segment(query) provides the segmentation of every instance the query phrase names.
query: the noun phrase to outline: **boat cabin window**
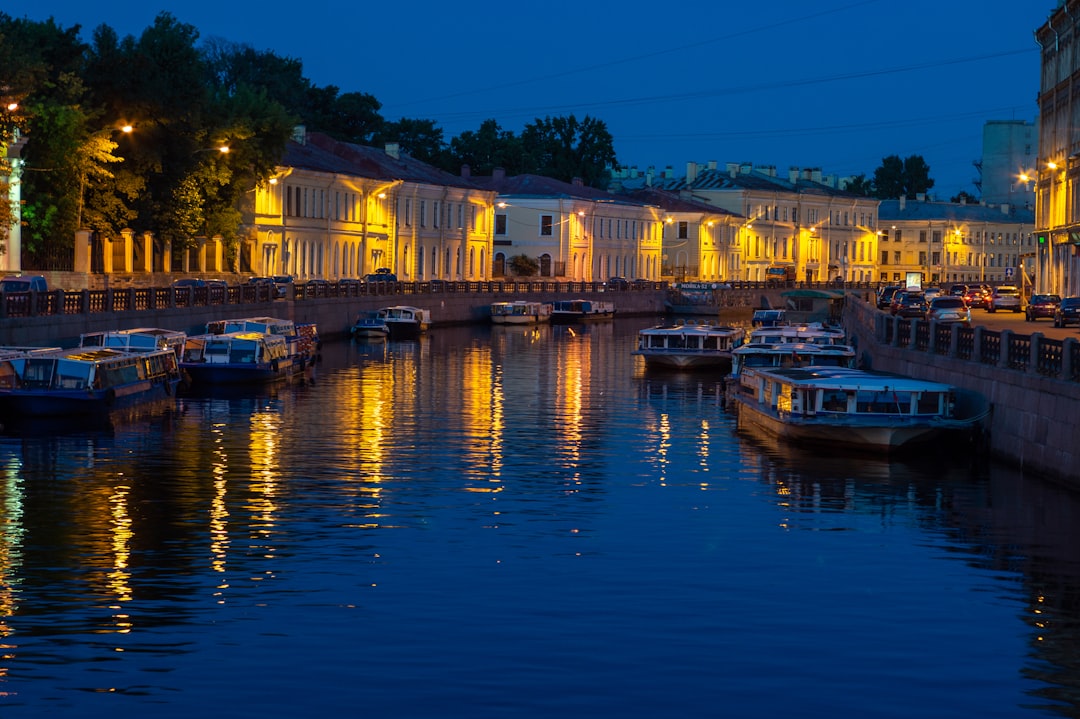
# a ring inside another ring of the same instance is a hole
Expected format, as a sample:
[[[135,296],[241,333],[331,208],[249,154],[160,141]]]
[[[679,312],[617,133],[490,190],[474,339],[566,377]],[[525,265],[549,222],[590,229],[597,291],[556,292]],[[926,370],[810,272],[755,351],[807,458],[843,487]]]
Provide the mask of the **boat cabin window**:
[[[916,412],[919,414],[939,414],[942,410],[941,401],[944,394],[936,392],[924,392],[917,395],[917,402]]]
[[[252,364],[256,362],[257,348],[257,343],[249,340],[233,340],[229,353],[229,362],[236,363]]]
[[[857,393],[857,412],[861,413],[884,414],[910,414],[912,394],[908,392],[900,392],[889,390],[882,391],[862,390]]]
[[[846,412],[848,405],[848,392],[836,389],[823,389],[821,392],[821,410],[828,412]]]
[[[133,361],[99,366],[97,371],[100,381],[100,387],[104,388],[117,386],[129,383],[132,383],[144,378],[139,371],[139,367]],[[132,360],[136,360],[133,356]]]

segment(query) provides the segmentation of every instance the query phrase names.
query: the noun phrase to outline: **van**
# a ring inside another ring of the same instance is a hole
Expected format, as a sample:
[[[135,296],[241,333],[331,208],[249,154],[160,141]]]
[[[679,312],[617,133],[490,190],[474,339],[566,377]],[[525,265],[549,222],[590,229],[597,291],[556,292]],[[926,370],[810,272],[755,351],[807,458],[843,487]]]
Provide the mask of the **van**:
[[[46,280],[42,275],[11,275],[3,278],[0,282],[0,293],[25,292],[47,292],[48,288]]]

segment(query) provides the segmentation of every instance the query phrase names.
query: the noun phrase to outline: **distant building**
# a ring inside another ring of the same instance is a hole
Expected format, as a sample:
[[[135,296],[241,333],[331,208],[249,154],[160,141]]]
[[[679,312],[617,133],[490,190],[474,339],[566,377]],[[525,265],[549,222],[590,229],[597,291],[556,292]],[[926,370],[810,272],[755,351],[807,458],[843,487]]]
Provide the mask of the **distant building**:
[[[1034,123],[1021,120],[991,121],[984,124],[983,135],[982,158],[979,164],[981,175],[980,182],[982,202],[988,205],[1007,204],[1016,207],[1033,208],[1035,203],[1034,180],[1038,154],[1038,129]]]
[[[517,255],[525,255],[539,262],[540,276],[578,281],[602,281],[614,276],[659,280],[664,217],[659,208],[646,205],[639,201],[586,186],[579,178],[570,183],[536,175],[507,176],[500,167],[491,176],[471,178],[477,186],[497,193],[493,239],[493,277],[509,274],[508,260]]]
[[[816,282],[835,281],[873,281],[876,277],[878,200],[845,192],[841,178],[823,174],[819,168],[790,168],[786,176],[779,176],[774,166],[754,166],[749,163],[729,163],[721,170],[715,162],[704,164],[690,162],[685,177],[676,178],[668,174],[613,178],[625,192],[647,185],[675,194],[685,200],[712,205],[743,218],[735,240],[740,246],[738,275],[729,278],[764,282],[768,268],[781,266],[792,271],[798,281]]]
[[[926,286],[957,283],[998,284],[1010,281],[1027,287],[1034,272],[1034,212],[1030,209],[1012,207],[1004,203],[997,206],[900,199],[881,201],[879,212],[879,281],[884,282],[902,282],[915,272]]]

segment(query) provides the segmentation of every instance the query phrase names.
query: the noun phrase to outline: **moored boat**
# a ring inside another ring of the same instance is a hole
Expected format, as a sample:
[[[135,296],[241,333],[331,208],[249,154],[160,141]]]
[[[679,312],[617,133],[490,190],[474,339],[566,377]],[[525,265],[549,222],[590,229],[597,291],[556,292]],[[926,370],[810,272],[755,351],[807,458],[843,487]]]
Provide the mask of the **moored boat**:
[[[731,367],[732,351],[744,342],[745,332],[744,328],[688,323],[673,325],[662,325],[639,330],[637,348],[631,353],[643,357],[648,368],[689,369],[709,367]]]
[[[316,325],[312,323],[295,323],[291,320],[265,316],[219,320],[206,324],[206,334],[220,334],[240,332],[255,332],[285,336],[288,344],[288,355],[299,359],[301,365],[305,366],[312,363],[317,359],[321,344]]]
[[[179,357],[182,352],[187,335],[182,331],[158,328],[141,327],[132,329],[85,333],[80,336],[80,347],[108,347],[130,351],[137,351],[141,352],[164,348],[172,349]]]
[[[505,302],[495,302],[490,305],[491,320],[493,324],[533,324],[550,321],[552,311],[552,304],[532,301],[509,301]]]
[[[103,415],[115,409],[130,407],[172,396],[181,380],[176,354],[170,347],[134,352],[108,347],[81,347],[68,349],[16,350],[0,354],[0,421],[9,424],[23,418],[61,417]]]
[[[290,352],[288,340],[285,336],[254,331],[239,331],[216,334],[195,335],[187,338],[180,366],[190,378],[195,387],[202,385],[246,385],[272,382],[284,379],[304,371],[309,365],[302,356]]]
[[[569,323],[593,320],[613,319],[616,311],[614,304],[610,302],[580,299],[573,300],[560,300],[553,303],[550,320],[554,323]]]
[[[749,334],[748,343],[767,344],[792,343],[827,345],[846,345],[848,341],[844,330],[838,327],[828,326],[821,323],[805,323],[799,324],[778,323],[778,324],[757,326],[752,328]]]
[[[888,454],[939,441],[976,430],[985,413],[969,413],[962,416],[957,411],[957,390],[950,385],[886,373],[838,367],[772,368],[744,367],[738,379],[739,391],[732,394],[739,429],[752,427],[780,440],[835,449],[839,447]]]
[[[380,316],[378,312],[362,312],[357,318],[350,329],[350,334],[353,338],[367,340],[381,340],[386,338],[389,334],[389,328],[384,318]]]
[[[428,330],[431,322],[429,310],[410,306],[399,305],[378,309],[378,316],[383,319],[389,329],[389,339],[415,339]]]
[[[734,388],[743,367],[772,368],[801,367],[812,366],[853,367],[856,360],[856,352],[852,346],[837,344],[819,344],[794,342],[764,343],[748,342],[731,351],[732,358],[731,373]]]

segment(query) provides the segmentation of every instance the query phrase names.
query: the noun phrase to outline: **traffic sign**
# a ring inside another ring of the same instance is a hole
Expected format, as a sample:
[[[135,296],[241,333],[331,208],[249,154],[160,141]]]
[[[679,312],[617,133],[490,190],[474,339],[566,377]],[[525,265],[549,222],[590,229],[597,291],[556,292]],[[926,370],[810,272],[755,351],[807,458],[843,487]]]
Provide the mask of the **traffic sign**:
[[[1007,279],[1011,279],[1013,277],[1014,269],[1013,267],[1006,267],[1005,270],[1005,276]]]

